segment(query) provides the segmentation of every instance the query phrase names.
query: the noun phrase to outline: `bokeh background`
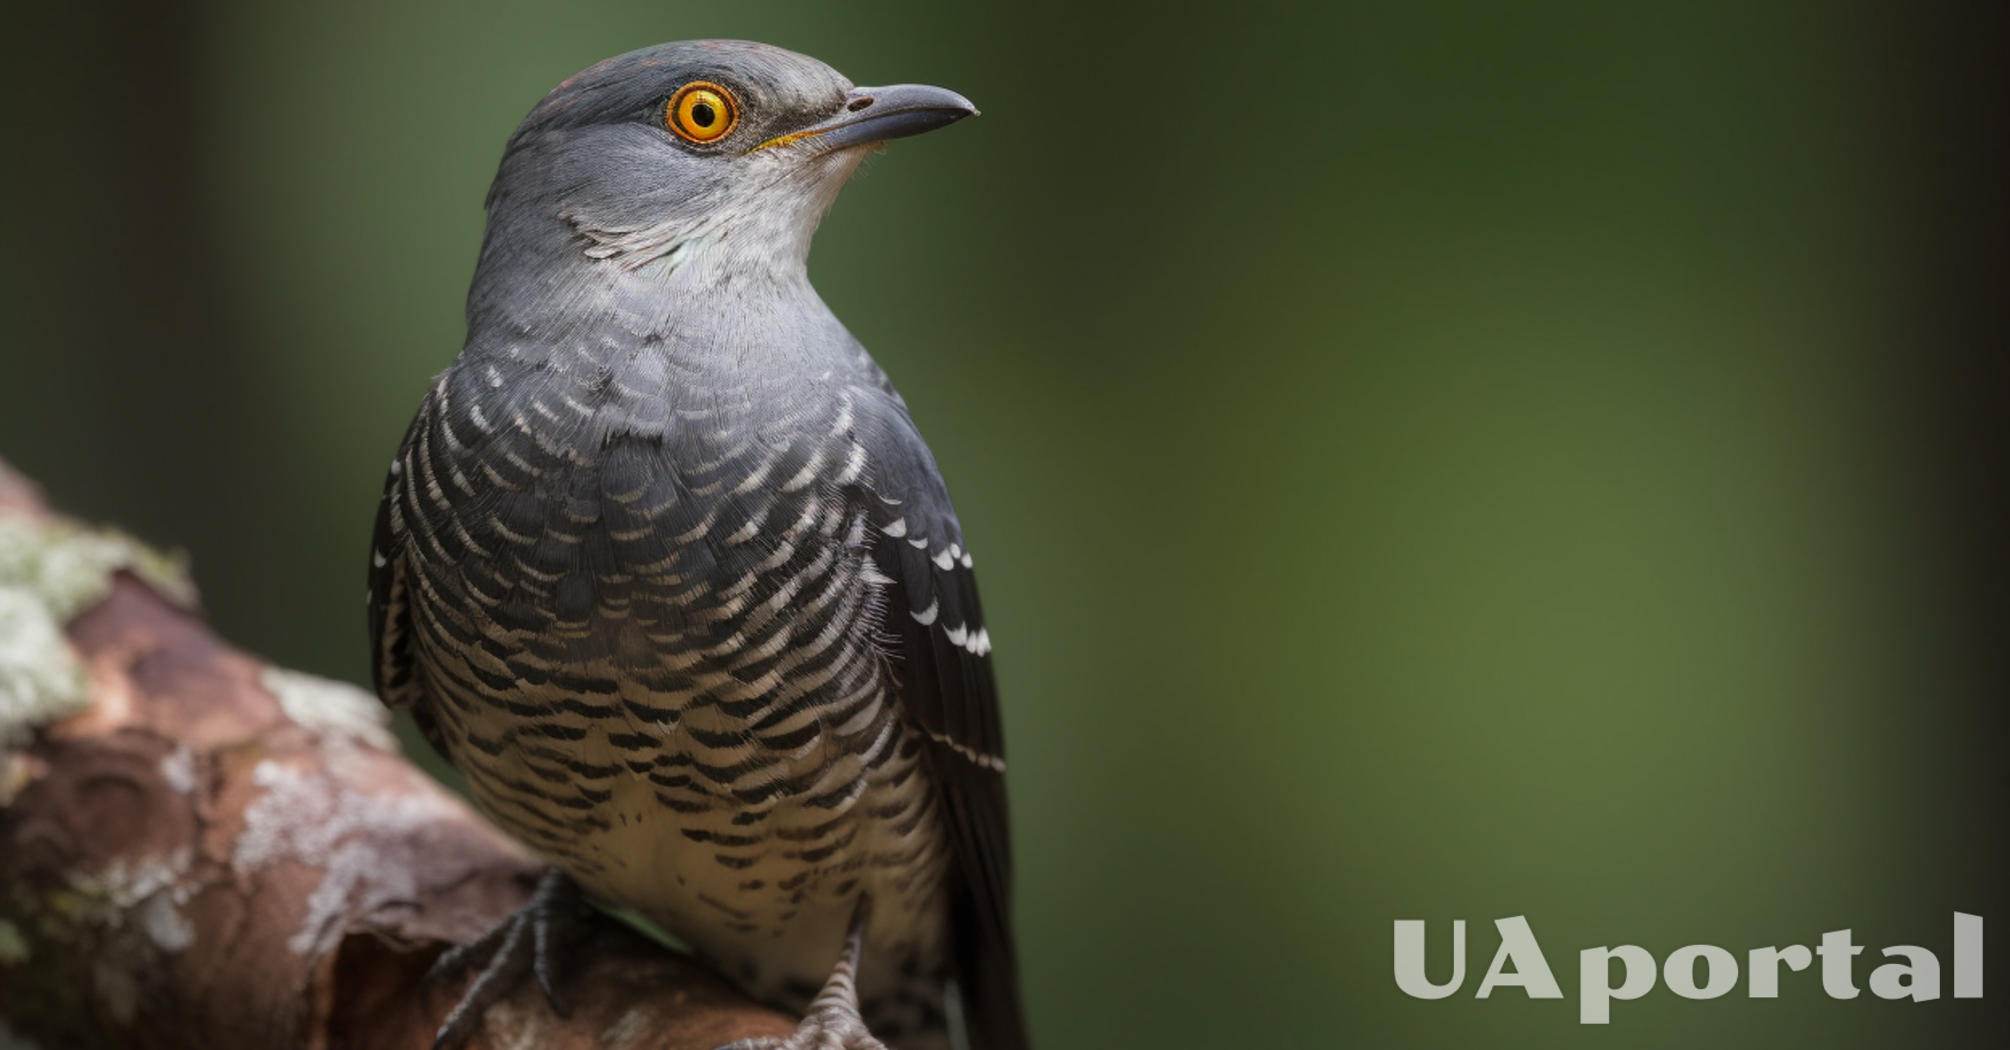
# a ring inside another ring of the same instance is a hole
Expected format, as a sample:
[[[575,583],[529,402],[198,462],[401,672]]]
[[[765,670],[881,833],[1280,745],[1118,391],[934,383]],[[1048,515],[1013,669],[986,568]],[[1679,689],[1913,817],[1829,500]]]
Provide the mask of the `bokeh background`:
[[[949,475],[979,561],[1008,707],[1026,994],[1043,1049],[1140,1046],[1966,1046],[2000,1033],[2003,964],[1989,967],[1991,1001],[1831,1001],[1812,972],[1786,976],[1780,1000],[1685,1001],[1660,988],[1597,1029],[1577,1025],[1576,951],[1598,945],[1761,947],[1856,931],[1860,986],[1886,944],[1931,947],[1951,974],[1951,912],[2010,921],[2004,856],[2007,460],[2002,456],[2003,18],[1988,6],[1828,3],[1080,6],[1075,4],[354,2],[319,6],[186,1],[42,6],[10,29],[0,450],[64,506],[191,552],[210,615],[225,635],[284,664],[364,682],[364,552],[384,468],[427,380],[454,355],[487,184],[507,133],[549,86],[601,57],[665,39],[739,35],[817,54],[860,82],[937,82],[970,95],[985,115],[872,160],[825,225],[811,262],[819,289],[898,381]],[[1441,1002],[1405,998],[1391,979],[1391,922],[1431,919],[1432,975],[1444,979],[1450,919],[1470,923],[1466,989]],[[1568,999],[1472,998],[1507,915],[1527,915]]]

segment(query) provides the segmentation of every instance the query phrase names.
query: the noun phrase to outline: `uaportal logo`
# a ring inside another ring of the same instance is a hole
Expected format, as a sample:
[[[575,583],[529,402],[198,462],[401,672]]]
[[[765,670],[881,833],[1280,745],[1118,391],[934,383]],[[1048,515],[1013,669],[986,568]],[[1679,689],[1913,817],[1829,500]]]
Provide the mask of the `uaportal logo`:
[[[1586,948],[1579,952],[1580,1023],[1609,1024],[1611,1000],[1635,1000],[1653,990],[1658,978],[1675,994],[1690,999],[1713,999],[1729,993],[1739,982],[1740,968],[1737,958],[1721,947],[1698,944],[1673,950],[1658,967],[1652,954],[1636,945]],[[1814,950],[1803,944],[1750,949],[1745,965],[1747,996],[1772,999],[1780,995],[1780,968],[1804,971],[1820,956],[1822,989],[1831,998],[1850,999],[1861,994],[1854,977],[1854,958],[1865,949],[1852,943],[1850,929],[1825,932]],[[1502,942],[1475,996],[1485,1000],[1496,987],[1520,987],[1532,999],[1564,998],[1525,915],[1494,920]],[[1394,921],[1394,975],[1399,989],[1416,998],[1439,999],[1457,993],[1465,979],[1465,920],[1452,922],[1452,975],[1448,982],[1434,985],[1426,976],[1426,920]],[[1924,947],[1903,945],[1883,948],[1883,957],[1895,959],[1869,971],[1869,989],[1880,998],[1924,1001],[1941,997],[1940,957]],[[1954,914],[1953,959],[1953,997],[1983,998],[1983,918],[1958,912]],[[1613,962],[1622,964],[1619,984],[1612,984]]]

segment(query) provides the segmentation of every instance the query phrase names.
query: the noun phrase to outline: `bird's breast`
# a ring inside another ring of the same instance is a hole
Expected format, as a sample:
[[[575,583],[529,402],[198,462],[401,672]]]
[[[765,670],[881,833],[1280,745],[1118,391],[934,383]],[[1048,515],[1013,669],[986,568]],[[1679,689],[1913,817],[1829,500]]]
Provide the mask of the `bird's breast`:
[[[592,389],[556,388],[513,401],[458,393],[451,378],[440,385],[407,450],[394,512],[406,534],[415,648],[431,716],[453,761],[486,811],[600,895],[636,908],[723,958],[758,940],[784,945],[774,963],[803,958],[797,937],[838,945],[849,901],[866,889],[884,904],[883,939],[930,940],[912,951],[939,951],[941,921],[912,922],[914,911],[939,912],[943,840],[921,760],[922,736],[901,716],[878,640],[884,583],[869,557],[863,490],[871,459],[853,431],[849,395],[796,404],[784,415],[747,413],[734,392],[653,409],[666,417],[660,429],[635,426],[636,409],[613,401],[617,424],[596,415]],[[812,951],[804,972],[829,963]]]

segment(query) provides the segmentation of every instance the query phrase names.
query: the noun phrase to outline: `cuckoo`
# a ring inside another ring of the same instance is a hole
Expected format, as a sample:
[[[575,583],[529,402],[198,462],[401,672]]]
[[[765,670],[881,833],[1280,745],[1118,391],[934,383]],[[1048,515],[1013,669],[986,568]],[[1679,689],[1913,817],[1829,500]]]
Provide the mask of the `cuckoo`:
[[[858,87],[817,59],[746,41],[694,41],[651,47],[595,64],[547,94],[510,137],[492,187],[460,354],[428,389],[391,466],[375,529],[369,603],[376,686],[462,772],[479,807],[554,865],[522,913],[450,961],[479,969],[473,989],[442,1030],[443,1045],[463,1040],[486,1003],[532,972],[557,1001],[556,927],[580,897],[630,908],[679,936],[752,996],[807,1014],[794,1038],[747,1046],[941,1049],[957,1014],[976,1050],[1026,1047],[1011,926],[1011,879],[1000,721],[986,627],[958,519],[934,459],[890,381],[810,285],[805,264],[814,230],[862,159],[886,141],[940,128],[977,112],[960,94],[930,86]]]

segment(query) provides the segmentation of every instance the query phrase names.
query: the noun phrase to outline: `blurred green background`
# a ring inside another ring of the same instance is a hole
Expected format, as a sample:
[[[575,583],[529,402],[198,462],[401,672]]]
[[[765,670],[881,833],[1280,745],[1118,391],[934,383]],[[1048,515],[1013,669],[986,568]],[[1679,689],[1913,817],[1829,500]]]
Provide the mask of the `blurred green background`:
[[[979,562],[1007,703],[1026,992],[1041,1048],[1177,1046],[1976,1046],[1991,1001],[1831,1001],[1813,971],[1785,976],[1780,1000],[1685,1001],[1660,988],[1596,1029],[1577,1025],[1576,952],[1596,945],[1813,945],[1827,929],[1857,931],[1859,986],[1891,943],[1938,951],[1951,996],[1951,912],[2010,920],[1996,791],[2004,783],[1989,552],[2001,545],[1976,481],[1993,482],[1961,311],[1988,292],[1960,262],[1994,186],[1966,148],[2004,125],[1962,121],[1982,38],[1924,8],[1826,3],[1327,5],[1084,9],[1074,4],[360,2],[314,8],[245,2],[47,8],[17,34],[11,60],[0,450],[63,506],[190,550],[212,619],[229,638],[285,664],[362,682],[364,552],[384,468],[427,381],[456,352],[484,194],[505,137],[547,88],[601,57],[667,39],[737,35],[816,54],[860,83],[937,82],[974,98],[984,116],[872,159],[825,225],[810,264],[819,289],[899,383],[949,476]],[[1434,1003],[1404,997],[1390,978],[1392,920],[1431,919],[1432,975],[1443,980],[1452,918],[1470,924],[1466,989]],[[1527,915],[1568,999],[1472,998],[1507,915]]]

